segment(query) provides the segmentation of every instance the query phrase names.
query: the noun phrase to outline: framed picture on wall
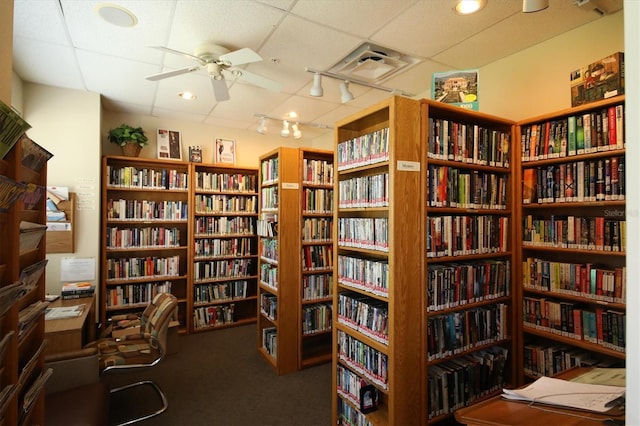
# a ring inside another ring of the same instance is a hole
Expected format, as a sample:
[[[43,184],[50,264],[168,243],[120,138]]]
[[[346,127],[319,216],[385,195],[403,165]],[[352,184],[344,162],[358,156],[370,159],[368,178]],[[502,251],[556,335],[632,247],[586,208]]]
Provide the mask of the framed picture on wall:
[[[236,157],[235,144],[235,140],[229,139],[216,138],[215,141],[214,159],[216,164],[227,164],[234,165]]]
[[[179,131],[163,129],[157,129],[157,159],[182,160],[182,146],[181,135]]]

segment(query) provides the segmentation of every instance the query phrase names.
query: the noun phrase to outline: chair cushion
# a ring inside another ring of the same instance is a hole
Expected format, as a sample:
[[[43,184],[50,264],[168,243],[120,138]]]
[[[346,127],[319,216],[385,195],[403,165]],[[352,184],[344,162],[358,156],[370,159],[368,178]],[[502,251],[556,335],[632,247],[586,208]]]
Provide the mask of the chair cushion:
[[[155,345],[156,347],[150,343],[151,339],[146,339],[142,338],[136,339],[130,339],[119,341],[109,338],[103,338],[89,344],[89,346],[97,348],[99,355],[99,367],[101,371],[107,367],[119,365],[146,364],[150,364],[157,360],[161,357],[161,350]]]

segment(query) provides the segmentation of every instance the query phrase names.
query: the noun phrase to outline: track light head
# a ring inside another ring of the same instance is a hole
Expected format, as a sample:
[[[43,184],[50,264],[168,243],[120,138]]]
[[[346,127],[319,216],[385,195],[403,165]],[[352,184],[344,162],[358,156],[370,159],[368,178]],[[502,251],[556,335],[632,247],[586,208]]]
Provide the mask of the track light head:
[[[311,89],[310,90],[310,96],[317,97],[322,97],[323,95],[323,89],[321,81],[322,75],[318,73],[314,73],[313,85]]]
[[[281,136],[286,138],[287,137],[290,135],[289,124],[290,123],[286,120],[283,121],[283,125],[280,135],[281,133]]]
[[[259,125],[257,129],[258,133],[262,134],[266,134],[268,130],[266,123],[266,118],[264,117],[262,117],[260,121]]]
[[[346,103],[354,99],[354,95],[350,92],[348,87],[349,83],[349,81],[343,81],[340,85],[341,97],[341,101],[342,103]]]
[[[291,127],[293,134],[293,138],[295,139],[299,139],[302,137],[302,133],[299,129],[298,127],[298,123],[294,123]]]

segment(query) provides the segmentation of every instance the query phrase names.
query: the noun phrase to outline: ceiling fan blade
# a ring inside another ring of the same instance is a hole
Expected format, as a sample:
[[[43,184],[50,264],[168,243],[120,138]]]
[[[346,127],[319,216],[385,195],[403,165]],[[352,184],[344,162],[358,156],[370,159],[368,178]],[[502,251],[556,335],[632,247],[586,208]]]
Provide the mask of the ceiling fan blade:
[[[184,56],[188,58],[196,61],[202,64],[204,64],[203,63],[202,59],[198,57],[188,53],[172,49],[167,47],[161,46],[151,45],[146,46],[152,48],[159,50],[167,52],[172,54]]]
[[[230,99],[229,93],[226,81],[224,78],[217,80],[211,77],[211,81],[215,97],[218,102],[226,101]]]
[[[222,62],[224,65],[231,66],[238,66],[244,64],[262,61],[262,57],[250,48],[243,48],[238,50],[220,55],[218,58],[218,62]]]
[[[195,67],[189,67],[181,69],[170,71],[149,76],[145,77],[148,80],[152,81],[156,81],[175,76],[192,72],[199,70],[202,67],[197,66]]]
[[[249,72],[245,70],[235,70],[237,73],[238,71],[241,73],[238,77],[242,79],[251,84],[271,90],[277,92],[281,91],[282,87],[281,83],[253,73]]]

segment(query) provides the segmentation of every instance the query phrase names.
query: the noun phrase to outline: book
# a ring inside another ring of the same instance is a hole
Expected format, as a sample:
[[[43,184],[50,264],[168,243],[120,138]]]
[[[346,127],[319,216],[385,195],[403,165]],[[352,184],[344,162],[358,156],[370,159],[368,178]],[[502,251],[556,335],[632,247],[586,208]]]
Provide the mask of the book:
[[[20,138],[31,126],[12,108],[0,100],[0,159],[3,159]]]
[[[22,165],[35,171],[40,171],[46,162],[53,157],[53,154],[46,150],[24,134],[20,139],[22,147]]]
[[[36,208],[46,191],[45,187],[32,183],[28,183],[25,191],[23,195],[24,210],[32,210]]]
[[[10,178],[0,174],[0,213],[7,213],[12,206],[23,194],[27,190],[27,185],[22,183],[17,182]]]
[[[189,161],[192,162],[197,163],[201,163],[202,161],[202,147],[200,146],[189,146]]]

